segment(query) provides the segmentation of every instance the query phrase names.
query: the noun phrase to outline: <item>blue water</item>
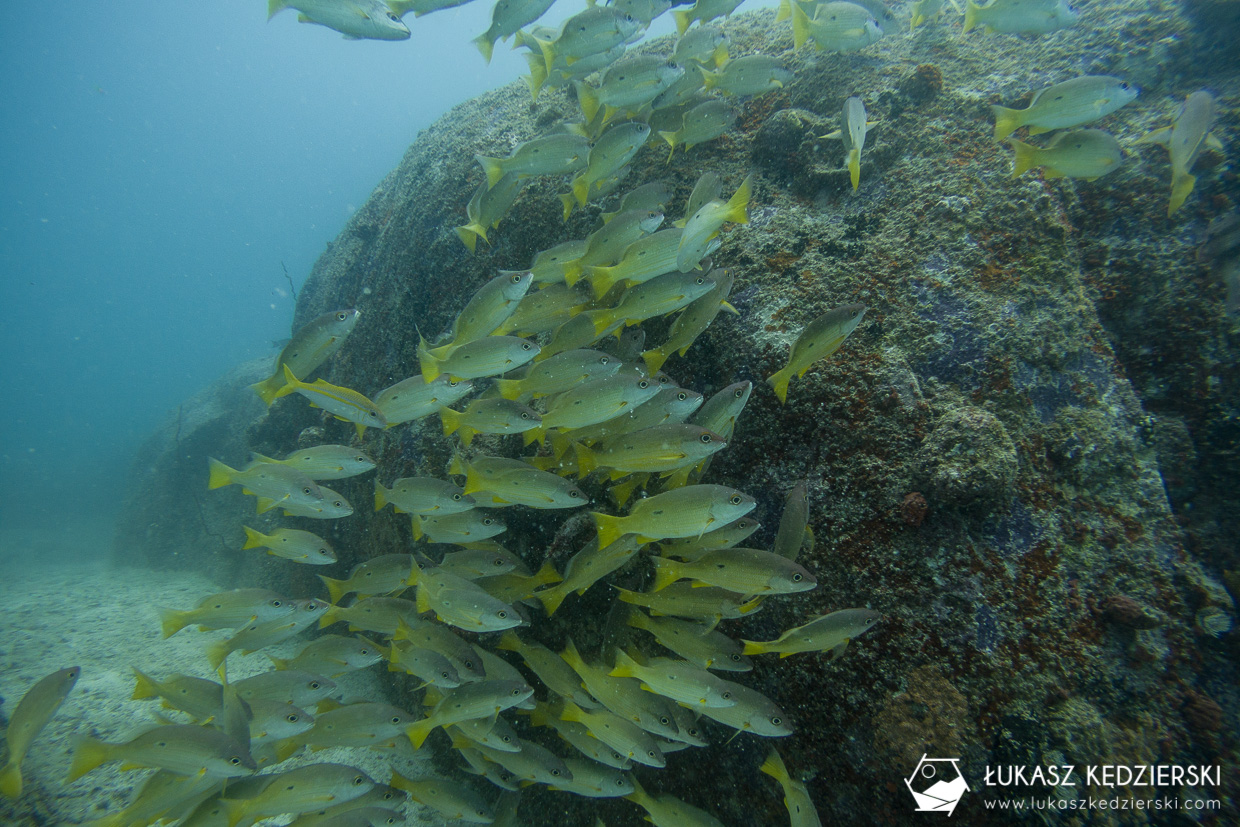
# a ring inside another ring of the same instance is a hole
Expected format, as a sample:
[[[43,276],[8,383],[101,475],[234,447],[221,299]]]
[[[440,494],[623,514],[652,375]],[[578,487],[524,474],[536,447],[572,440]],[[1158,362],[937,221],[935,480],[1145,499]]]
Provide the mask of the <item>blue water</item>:
[[[0,414],[0,523],[45,525],[71,514],[112,511],[134,448],[179,402],[244,360],[272,352],[271,342],[287,337],[294,307],[288,277],[299,287],[321,251],[425,127],[454,104],[518,78],[527,68],[519,54],[499,45],[489,67],[469,41],[488,26],[492,4],[478,2],[407,21],[414,35],[405,42],[347,41],[331,29],[298,23],[291,9],[268,21],[263,0],[214,0],[204,3],[135,0],[126,3],[2,4],[0,14],[6,45],[0,57],[0,183],[0,304],[7,316],[0,337],[5,356]],[[540,22],[551,24],[580,9],[563,3]]]

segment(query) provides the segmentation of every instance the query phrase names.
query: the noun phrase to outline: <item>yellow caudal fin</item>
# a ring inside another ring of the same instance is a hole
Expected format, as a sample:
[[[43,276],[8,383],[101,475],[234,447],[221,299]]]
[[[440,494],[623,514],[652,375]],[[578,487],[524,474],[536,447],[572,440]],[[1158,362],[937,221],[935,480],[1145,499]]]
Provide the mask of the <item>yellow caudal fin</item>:
[[[278,373],[250,386],[263,401],[265,405],[269,407],[275,400],[277,392],[284,382]]]
[[[676,23],[678,36],[683,35],[692,21],[689,12],[685,11],[677,11],[672,13]]]
[[[741,640],[744,645],[743,655],[763,654],[769,651],[766,647],[766,643],[757,641]]]
[[[209,458],[209,473],[208,490],[224,487],[232,483],[232,476],[238,472],[225,464],[213,458]]]
[[[495,41],[489,37],[486,32],[472,40],[484,57],[488,65],[491,60]]]
[[[0,771],[0,793],[11,799],[17,799],[22,793],[23,781],[20,766],[16,761],[9,760]]]
[[[651,561],[655,570],[655,578],[650,591],[656,592],[665,588],[681,578],[680,565],[675,561],[659,557],[652,557]]]
[[[109,745],[101,741],[85,735],[78,743],[74,753],[72,763],[65,783],[70,783],[103,764],[109,760]]]
[[[191,623],[191,614],[187,612],[164,608],[156,608],[160,615],[161,623],[162,637],[166,639],[174,634]]]
[[[790,777],[786,767],[777,751],[773,746],[764,762],[760,767],[760,771],[776,779],[782,785],[789,781]]]
[[[617,649],[615,653],[615,667],[607,674],[612,677],[638,677],[638,670],[640,665],[622,649]]]
[[[445,436],[451,435],[459,429],[461,425],[463,417],[461,413],[449,408],[440,408],[440,412]]]
[[[318,575],[328,590],[329,594],[329,603],[336,604],[345,595],[346,591],[345,581],[335,579],[322,575]]]
[[[563,433],[553,429],[546,434],[551,444],[553,455],[557,461],[561,460],[565,454],[573,444],[571,439]],[[537,429],[541,434],[542,428]]]
[[[790,0],[780,0],[779,6],[775,20],[777,23],[790,18],[792,14]]]
[[[1015,152],[1013,163],[1012,177],[1018,176],[1036,166],[1036,156],[1039,148],[1016,139],[1007,139],[1009,144]]]
[[[390,492],[377,482],[375,482],[374,511],[379,511],[389,503],[386,495]]]
[[[432,730],[434,729],[435,725],[432,719],[428,718],[413,724],[407,728],[406,733],[411,743],[415,749],[420,749]]]
[[[502,398],[510,400],[515,400],[522,394],[522,384],[521,380],[504,379],[498,379],[493,381],[497,391]]]
[[[263,547],[268,538],[261,533],[247,526],[242,525],[246,535],[246,541],[242,548],[247,549]]]
[[[648,480],[648,474],[636,474],[631,476],[623,482],[611,487],[609,493],[617,504],[618,506],[623,507],[632,496],[634,492]]]
[[[155,697],[159,695],[159,688],[157,682],[134,666],[133,670],[136,682],[134,691],[131,697],[132,700],[140,700]]]
[[[720,73],[715,71],[704,69],[700,69],[703,80],[703,87],[704,91],[708,91],[718,86]]]
[[[422,374],[425,382],[429,383],[440,375],[439,361],[431,352],[425,339],[419,333],[419,344],[417,349],[417,353]]]
[[[1162,127],[1144,135],[1135,142],[1137,144],[1156,143],[1165,146],[1169,143],[1172,127]]]
[[[285,8],[287,8],[289,4],[289,0],[268,0],[268,18],[269,20],[276,14]]]
[[[482,237],[485,241],[485,227],[474,223],[455,227],[455,231],[458,237],[467,248],[471,254],[476,252],[476,248],[477,238]]]
[[[588,124],[593,121],[598,111],[600,104],[597,92],[594,88],[584,82],[574,81],[574,86],[577,92],[578,102],[583,114],[585,123]]]
[[[504,173],[503,167],[500,159],[493,157],[476,154],[475,158],[482,167],[487,177],[488,187],[492,187],[503,177]]]
[[[577,201],[575,195],[571,192],[561,194],[558,196],[562,204],[562,218],[566,223],[577,206]]]
[[[304,385],[285,363],[281,365],[285,383],[275,394],[276,398],[293,394]]]
[[[340,616],[341,608],[337,606],[333,605],[324,612],[319,619],[318,627],[322,629],[342,620]],[[286,667],[277,667],[281,669]]]
[[[231,651],[228,640],[224,639],[212,643],[207,646],[206,651],[207,657],[210,664],[213,669],[219,670],[224,666],[226,658]]]
[[[578,478],[583,479],[598,468],[597,458],[594,452],[586,446],[580,443],[575,443],[573,446],[577,457],[578,471]],[[553,446],[554,440],[556,433],[553,437]]]
[[[967,33],[979,24],[978,15],[981,7],[973,0],[967,0],[964,17],[963,33]]]
[[[495,648],[502,650],[513,651],[519,651],[522,645],[521,641],[511,629],[504,631],[498,643],[495,644]]]
[[[847,162],[847,166],[854,192],[858,190],[860,175],[860,150],[854,148],[849,151]]]
[[[600,549],[609,546],[624,535],[625,518],[608,515],[597,512],[590,512],[596,521],[598,534],[598,541]]]
[[[1172,190],[1167,215],[1171,215],[1182,206],[1195,187],[1196,177],[1186,172],[1173,172],[1172,181]]]
[[[1023,111],[994,105],[990,108],[996,119],[994,137],[995,141],[1001,141],[1023,125],[1022,120]],[[970,1],[970,7],[974,6]]]
[[[587,202],[590,186],[590,182],[584,173],[575,177],[572,182],[572,191],[575,198],[579,205],[584,206]]]
[[[791,2],[791,13],[794,42],[794,48],[799,49],[809,38],[809,19],[805,12],[798,3]]]
[[[767,381],[771,386],[782,404],[786,404],[787,393],[790,380],[792,376],[792,372],[789,367],[785,367],[768,378]]]
[[[739,224],[747,224],[749,219],[747,209],[752,194],[752,174],[749,174],[727,203],[727,209],[724,215],[724,220]]]
[[[541,602],[548,617],[552,616],[557,610],[567,596],[569,592],[558,585],[553,587],[535,592],[532,596]]]

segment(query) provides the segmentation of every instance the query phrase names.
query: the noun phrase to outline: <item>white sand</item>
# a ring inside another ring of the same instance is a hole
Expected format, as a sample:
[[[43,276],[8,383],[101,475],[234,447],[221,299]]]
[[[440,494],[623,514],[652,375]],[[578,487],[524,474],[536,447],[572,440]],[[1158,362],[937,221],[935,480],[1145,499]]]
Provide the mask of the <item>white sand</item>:
[[[10,827],[78,823],[125,807],[149,771],[119,772],[119,764],[106,765],[67,785],[65,781],[75,740],[85,733],[110,741],[126,740],[157,723],[158,700],[132,701],[134,666],[160,680],[174,672],[214,679],[204,653],[204,644],[225,635],[221,632],[200,633],[189,628],[163,641],[155,606],[191,608],[201,597],[224,589],[198,574],[107,568],[99,563],[73,563],[77,549],[65,549],[63,536],[54,544],[8,533],[0,538],[0,694],[6,719],[27,689],[48,673],[74,665],[82,667],[79,681],[54,718],[34,742],[23,764],[24,792],[15,803],[0,796],[0,824]],[[410,777],[433,775],[428,756],[414,754],[406,741],[404,754],[360,749],[333,749],[291,759],[282,769],[302,763],[325,761],[354,765],[385,784],[393,768]],[[375,677],[380,666],[335,679],[344,695],[386,700]],[[245,657],[235,654],[229,658],[229,678],[241,678],[270,669],[270,661],[260,653]],[[433,811],[412,802],[407,807],[409,825],[437,825],[443,823]],[[291,656],[305,643],[304,638],[272,649],[276,655]],[[262,823],[287,823],[288,817]]]

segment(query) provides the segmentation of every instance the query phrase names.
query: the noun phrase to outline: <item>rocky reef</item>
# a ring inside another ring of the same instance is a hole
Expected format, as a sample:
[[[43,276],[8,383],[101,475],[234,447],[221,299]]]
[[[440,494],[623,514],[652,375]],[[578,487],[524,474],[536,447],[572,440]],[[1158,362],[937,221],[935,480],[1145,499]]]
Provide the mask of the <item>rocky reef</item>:
[[[793,50],[790,29],[765,10],[728,20],[733,52],[778,54],[797,77],[786,89],[741,102],[735,129],[668,162],[665,147],[645,146],[620,191],[660,178],[673,187],[669,217],[678,217],[701,172],[718,172],[727,192],[756,172],[750,223],[727,230],[714,262],[735,273],[734,316],[721,316],[685,355],[663,368],[683,386],[708,394],[743,378],[756,384],[731,445],[713,461],[707,479],[756,496],[762,529],[748,544],[769,548],[787,490],[807,479],[816,547],[800,559],[821,584],[724,628],[732,636],[765,640],[815,614],[852,606],[881,610],[885,619],[836,661],[817,655],[759,661],[744,682],[776,699],[797,725],[780,749],[830,824],[903,824],[910,816],[903,781],[923,754],[959,756],[970,778],[988,764],[1224,764],[1222,790],[1223,811],[1202,818],[1236,819],[1239,637],[1230,627],[1240,562],[1234,483],[1240,476],[1240,328],[1224,311],[1224,289],[1194,259],[1207,223],[1237,200],[1236,179],[1218,152],[1201,158],[1196,192],[1168,219],[1169,172],[1164,151],[1131,143],[1168,120],[1185,94],[1207,85],[1223,102],[1240,100],[1240,73],[1217,52],[1196,53],[1200,37],[1170,4],[1090,8],[1080,27],[1037,38],[959,33],[958,21],[895,33],[856,55]],[[363,316],[344,348],[319,375],[369,395],[418,372],[417,343],[446,329],[469,295],[501,269],[525,269],[539,250],[589,234],[600,210],[593,204],[562,221],[558,180],[533,179],[491,239],[472,256],[453,233],[482,174],[472,154],[501,155],[578,111],[564,91],[545,91],[535,103],[520,81],[459,106],[422,134],[319,260],[300,296],[294,328],[335,307],[359,307]],[[249,449],[276,456],[305,445],[354,440],[352,425],[323,417],[295,396],[265,410],[238,380],[210,403],[229,410],[217,418],[191,400],[182,410],[202,424],[148,448],[117,536],[118,555],[156,562],[168,547],[203,549],[193,563],[299,594],[321,592],[310,573],[272,557],[236,566],[242,521],[255,519],[239,492],[205,492],[206,452],[240,463]],[[1031,90],[1084,72],[1116,74],[1142,86],[1141,98],[1101,123],[1128,149],[1122,168],[1097,182],[1010,175],[1010,150],[993,140],[989,105],[1021,106]],[[640,777],[647,789],[673,792],[735,826],[784,822],[777,787],[757,771],[768,745],[718,729],[713,746]],[[315,526],[339,551],[341,566],[413,547],[407,517],[371,510],[371,476],[340,481],[357,513]],[[827,309],[858,301],[871,309],[842,351],[793,382],[786,407],[765,386],[800,327]],[[383,482],[413,474],[445,477],[454,446],[434,418],[364,436]],[[506,513],[505,545],[536,569],[548,551],[559,564],[591,533],[589,521]],[[542,642],[593,649],[604,640],[613,590],[601,584],[548,620],[533,609]],[[847,95],[861,95],[875,121],[854,194],[838,142],[826,140]],[[579,800],[534,786],[525,796],[546,824],[585,824]],[[1012,823],[983,808],[992,791],[976,788],[956,813],[968,824]],[[1240,136],[1235,110],[1223,106],[1216,132],[1233,158]],[[155,521],[161,491],[182,505],[175,538]],[[632,804],[604,800],[596,809],[608,824],[638,824]],[[611,578],[616,585],[640,589],[649,571],[640,559]],[[487,454],[517,455],[519,439],[479,437]],[[1092,814],[1095,824],[1155,823],[1136,812]],[[647,342],[662,342],[666,322],[646,323]],[[209,507],[185,511],[187,492]],[[668,38],[644,48],[670,54]],[[187,449],[188,436],[214,443]]]

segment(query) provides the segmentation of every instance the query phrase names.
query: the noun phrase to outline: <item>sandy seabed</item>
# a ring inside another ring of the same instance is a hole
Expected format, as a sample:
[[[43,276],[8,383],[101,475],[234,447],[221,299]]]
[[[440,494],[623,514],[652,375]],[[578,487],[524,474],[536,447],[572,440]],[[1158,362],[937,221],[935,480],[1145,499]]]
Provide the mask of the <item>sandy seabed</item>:
[[[102,766],[70,784],[64,784],[76,740],[86,734],[109,741],[128,740],[159,722],[156,716],[184,717],[160,708],[158,700],[132,701],[134,666],[160,681],[173,672],[215,679],[204,653],[205,645],[226,633],[185,630],[164,640],[155,606],[190,608],[205,595],[224,589],[198,573],[110,567],[98,559],[100,544],[68,549],[63,536],[54,539],[6,532],[0,539],[0,712],[7,719],[24,693],[43,676],[63,668],[79,665],[82,673],[74,689],[32,745],[23,764],[24,791],[16,803],[0,796],[0,825],[11,827],[76,824],[99,818],[126,806],[150,771],[121,772],[117,763]],[[357,766],[379,782],[389,782],[392,768],[414,778],[432,775],[429,756],[416,754],[406,742],[398,752],[341,748],[300,755],[279,766],[284,770],[303,763],[332,762]],[[375,667],[337,678],[338,696],[384,700]],[[270,669],[270,660],[262,653],[229,656],[229,678],[244,678]],[[405,805],[409,825],[437,825],[445,823],[432,810],[412,802]],[[304,645],[305,637],[270,649],[276,656],[289,657]],[[259,822],[274,825],[291,820],[286,817]]]

